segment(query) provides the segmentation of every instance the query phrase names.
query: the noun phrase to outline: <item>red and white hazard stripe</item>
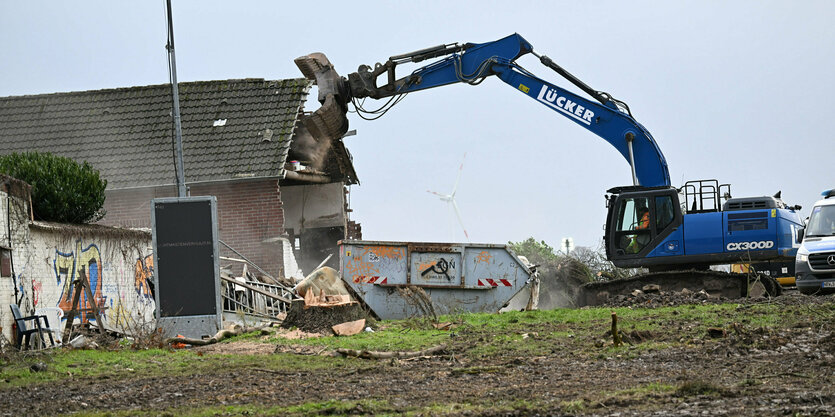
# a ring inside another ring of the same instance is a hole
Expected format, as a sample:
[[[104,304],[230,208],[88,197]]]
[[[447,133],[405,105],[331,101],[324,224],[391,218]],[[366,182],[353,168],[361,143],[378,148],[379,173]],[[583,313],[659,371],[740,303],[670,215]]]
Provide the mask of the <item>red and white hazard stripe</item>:
[[[373,276],[356,276],[353,281],[356,283],[380,284],[387,284],[387,277]]]
[[[500,287],[498,286],[507,287],[512,287],[512,283],[506,279],[478,279],[478,286],[485,286]]]

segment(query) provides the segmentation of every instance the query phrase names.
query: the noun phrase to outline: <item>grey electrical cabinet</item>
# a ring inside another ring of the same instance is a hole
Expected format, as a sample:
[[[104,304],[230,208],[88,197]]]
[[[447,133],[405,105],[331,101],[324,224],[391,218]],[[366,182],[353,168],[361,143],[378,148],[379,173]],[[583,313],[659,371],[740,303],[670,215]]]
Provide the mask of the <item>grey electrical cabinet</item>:
[[[154,275],[157,325],[168,336],[180,335],[196,338],[214,335],[222,326],[222,317],[219,272],[217,202],[214,196],[167,198],[152,199],[151,217],[154,258]]]

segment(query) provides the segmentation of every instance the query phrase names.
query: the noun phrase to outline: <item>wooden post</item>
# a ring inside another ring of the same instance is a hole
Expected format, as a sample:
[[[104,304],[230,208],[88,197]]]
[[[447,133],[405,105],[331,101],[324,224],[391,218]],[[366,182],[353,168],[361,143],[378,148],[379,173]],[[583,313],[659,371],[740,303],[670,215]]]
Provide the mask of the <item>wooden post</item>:
[[[612,321],[611,329],[613,340],[614,347],[615,346],[620,346],[622,343],[620,336],[617,329],[617,315],[616,311],[611,313]]]
[[[84,270],[80,268],[79,273],[80,278],[76,279],[71,285],[74,287],[74,291],[72,305],[67,317],[64,332],[62,339],[66,343],[69,339],[73,322],[76,315],[83,310],[79,308],[81,291],[84,291],[87,299],[90,303],[92,307],[89,309],[82,309],[85,311],[92,310],[96,320],[100,333],[103,334],[105,333],[98,306],[96,305],[90,285]]]
[[[73,294],[73,299],[70,310],[67,316],[66,323],[62,339],[66,344],[69,340],[69,337],[71,333],[72,324],[74,320],[75,316],[78,312],[78,306],[81,292],[79,287],[80,283],[79,279],[70,284],[72,285],[74,293]]]
[[[85,289],[86,297],[91,306],[91,310],[92,310],[97,323],[97,326],[101,335],[105,333],[99,309],[91,289],[89,281],[83,269],[79,269],[79,274],[81,278],[83,288]]]

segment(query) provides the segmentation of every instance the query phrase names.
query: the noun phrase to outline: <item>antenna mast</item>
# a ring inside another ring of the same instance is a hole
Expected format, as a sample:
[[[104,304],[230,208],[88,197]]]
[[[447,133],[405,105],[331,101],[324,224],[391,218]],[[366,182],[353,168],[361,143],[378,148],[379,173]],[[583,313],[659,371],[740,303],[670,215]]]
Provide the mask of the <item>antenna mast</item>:
[[[179,104],[178,86],[176,72],[176,65],[174,45],[173,25],[171,4],[171,0],[166,0],[167,6],[167,16],[168,36],[166,48],[168,52],[169,61],[170,79],[172,87],[173,111],[173,116],[175,128],[176,156],[176,177],[178,193],[178,197],[186,197],[186,190],[184,176],[183,151],[182,142],[181,120]]]

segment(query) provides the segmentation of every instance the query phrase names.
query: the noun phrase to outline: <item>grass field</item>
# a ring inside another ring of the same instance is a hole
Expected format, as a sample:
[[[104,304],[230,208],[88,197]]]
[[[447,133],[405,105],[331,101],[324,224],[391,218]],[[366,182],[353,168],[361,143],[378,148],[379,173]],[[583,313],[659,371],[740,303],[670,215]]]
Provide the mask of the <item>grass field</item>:
[[[374,322],[375,331],[348,337],[322,337],[288,341],[276,332],[246,334],[221,342],[213,352],[223,352],[224,346],[251,344],[288,347],[308,346],[321,355],[284,353],[262,354],[205,353],[199,349],[130,349],[124,344],[97,350],[52,350],[35,354],[5,353],[0,364],[0,399],[27,407],[27,391],[61,392],[61,387],[86,387],[108,393],[112,386],[120,386],[130,396],[132,387],[151,386],[163,397],[171,393],[170,400],[150,404],[118,403],[103,407],[93,400],[58,408],[34,408],[32,414],[80,413],[84,415],[218,415],[483,414],[551,410],[574,414],[597,413],[604,409],[597,404],[622,403],[630,410],[641,404],[661,404],[683,396],[722,398],[763,382],[763,376],[752,371],[750,364],[741,363],[737,379],[696,374],[684,379],[635,371],[610,384],[596,367],[618,362],[630,369],[648,358],[671,361],[670,369],[678,369],[675,355],[709,355],[713,352],[765,352],[792,346],[800,329],[804,337],[831,334],[835,320],[834,303],[782,303],[762,302],[670,306],[659,308],[593,308],[489,314],[463,314],[441,317],[439,321],[454,323],[451,330],[436,330],[427,319]],[[535,363],[565,376],[563,381],[547,381],[527,396],[522,392],[511,395],[498,392],[495,399],[471,397],[468,385],[453,388],[454,395],[409,395],[410,386],[429,379],[471,385],[473,390],[488,389],[497,383],[523,387]],[[379,351],[415,351],[442,344],[448,345],[443,355],[411,361],[374,361],[326,354],[340,348]],[[216,381],[222,391],[239,389],[227,385],[226,374],[234,381],[258,381],[252,391],[229,397],[201,392],[201,382]],[[390,379],[394,381],[389,395],[339,395],[339,386],[373,384]],[[793,371],[801,384],[817,377],[819,382],[832,381],[831,364],[824,368],[811,366]],[[285,380],[300,387],[281,386],[280,391],[289,393],[286,399],[275,399],[258,390],[259,382],[273,386]],[[582,375],[559,370],[566,366],[588,370],[588,380],[604,379],[584,388]],[[623,344],[615,347],[611,335],[612,313],[616,313]],[[309,381],[335,388],[332,395],[316,393]],[[171,381],[183,381],[194,393],[171,394],[178,387]],[[46,365],[46,371],[36,372],[29,368],[39,362]],[[568,387],[575,395],[557,395]],[[155,386],[157,380],[168,387]]]

